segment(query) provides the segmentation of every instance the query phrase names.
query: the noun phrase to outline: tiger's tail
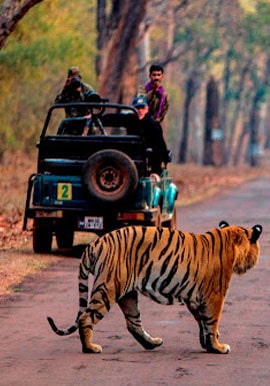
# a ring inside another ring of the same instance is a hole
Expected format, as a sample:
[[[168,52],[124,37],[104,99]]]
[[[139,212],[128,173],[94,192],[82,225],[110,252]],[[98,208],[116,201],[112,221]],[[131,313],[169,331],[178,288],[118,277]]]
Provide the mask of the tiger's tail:
[[[47,319],[52,329],[57,335],[61,336],[70,335],[75,332],[78,328],[79,327],[78,320],[79,314],[74,324],[69,327],[65,329],[59,329],[56,325],[54,321],[51,317],[47,317]],[[81,313],[80,314],[81,316]]]
[[[90,256],[94,259],[95,255],[93,252],[93,245],[90,243],[86,248],[82,255],[79,270],[79,288],[80,306],[78,314],[74,324],[65,329],[59,329],[56,325],[52,317],[46,317],[52,329],[57,335],[62,336],[70,335],[76,331],[79,327],[79,319],[82,314],[86,311],[88,300],[88,291],[89,293],[88,285],[89,273],[93,273],[93,267],[91,263]]]

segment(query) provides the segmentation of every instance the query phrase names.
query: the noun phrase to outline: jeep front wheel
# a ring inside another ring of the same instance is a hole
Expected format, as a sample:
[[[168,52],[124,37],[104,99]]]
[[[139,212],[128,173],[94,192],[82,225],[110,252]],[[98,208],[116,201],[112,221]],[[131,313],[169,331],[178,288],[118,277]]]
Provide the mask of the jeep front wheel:
[[[136,189],[138,181],[138,174],[137,169],[133,161],[125,154],[117,150],[109,149],[111,150],[102,150],[94,154],[89,158],[84,166],[83,173],[83,178],[90,194],[101,201],[111,203],[120,201],[124,199]]]

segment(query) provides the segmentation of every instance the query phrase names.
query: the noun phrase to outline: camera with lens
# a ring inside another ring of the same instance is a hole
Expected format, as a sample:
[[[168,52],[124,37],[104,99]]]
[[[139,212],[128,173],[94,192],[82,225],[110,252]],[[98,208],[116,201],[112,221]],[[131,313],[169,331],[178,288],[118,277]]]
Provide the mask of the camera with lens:
[[[86,102],[97,103],[101,102],[101,98],[100,95],[95,92],[91,90],[89,91],[85,93],[84,92],[84,97]]]
[[[70,82],[66,87],[67,91],[71,92],[71,93],[75,91],[80,87],[81,87],[81,82],[80,78],[72,78]]]

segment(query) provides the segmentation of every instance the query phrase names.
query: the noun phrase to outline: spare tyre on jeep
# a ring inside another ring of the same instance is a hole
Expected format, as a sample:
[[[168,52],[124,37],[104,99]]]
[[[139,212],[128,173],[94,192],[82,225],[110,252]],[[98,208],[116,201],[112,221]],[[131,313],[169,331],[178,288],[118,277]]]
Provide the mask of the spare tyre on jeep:
[[[138,172],[134,163],[130,157],[124,153],[120,151],[112,149],[102,150],[95,153],[89,157],[83,168],[83,178],[90,194],[99,200],[106,202],[115,203],[128,198],[129,194],[134,192],[138,183]]]

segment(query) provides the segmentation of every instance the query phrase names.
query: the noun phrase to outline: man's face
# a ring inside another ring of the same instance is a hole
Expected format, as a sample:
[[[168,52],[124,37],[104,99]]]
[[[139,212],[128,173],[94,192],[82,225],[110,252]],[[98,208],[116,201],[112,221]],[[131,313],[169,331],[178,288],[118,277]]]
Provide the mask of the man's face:
[[[162,71],[152,71],[149,76],[150,80],[154,86],[154,88],[158,88],[161,84],[163,78],[163,74]]]
[[[138,113],[139,120],[142,120],[144,118],[148,111],[148,105],[144,106],[137,106],[136,109]]]

